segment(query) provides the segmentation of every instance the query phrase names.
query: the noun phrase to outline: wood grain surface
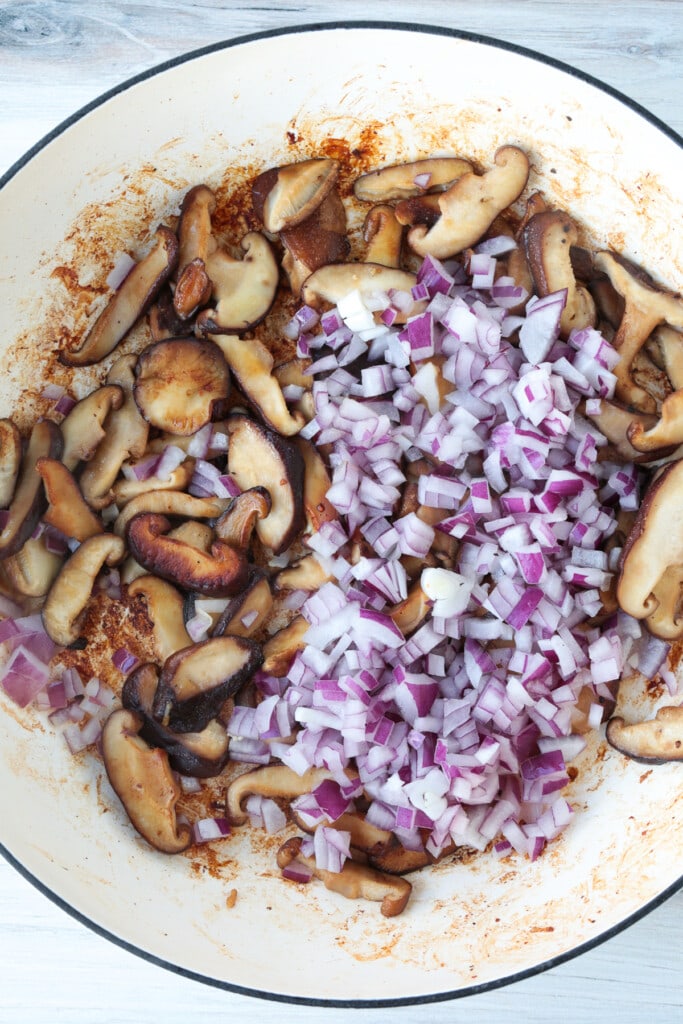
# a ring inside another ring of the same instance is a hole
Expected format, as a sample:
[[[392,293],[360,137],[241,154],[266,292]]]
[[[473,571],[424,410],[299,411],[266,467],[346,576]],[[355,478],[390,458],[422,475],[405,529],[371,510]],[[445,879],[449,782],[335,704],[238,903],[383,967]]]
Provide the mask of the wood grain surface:
[[[502,39],[568,63],[628,95],[675,130],[683,134],[683,4],[677,0],[592,0],[511,2],[487,0],[341,0],[329,2],[153,2],[52,0],[47,2],[0,1],[0,176],[33,145],[79,108],[123,80],[187,51],[242,34],[309,23],[365,19],[439,25]],[[466,1021],[585,1022],[612,1021],[634,1024],[683,1021],[683,892],[590,952],[516,984],[451,1002],[392,1010],[316,1009],[262,1001],[206,987],[148,963],[97,935],[59,909],[0,858],[0,1023],[18,1024],[137,1024],[150,1020],[178,1024],[197,1019],[203,1022],[312,1022],[322,1018],[330,1024],[356,1019],[379,1024]]]

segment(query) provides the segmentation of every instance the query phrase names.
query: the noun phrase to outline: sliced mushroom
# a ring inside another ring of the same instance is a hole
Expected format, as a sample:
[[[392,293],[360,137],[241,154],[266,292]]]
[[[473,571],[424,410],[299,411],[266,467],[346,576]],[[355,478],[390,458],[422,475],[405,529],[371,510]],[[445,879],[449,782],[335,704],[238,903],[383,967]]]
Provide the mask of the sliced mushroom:
[[[249,232],[241,239],[241,247],[245,254],[242,260],[234,259],[223,249],[218,249],[208,258],[206,268],[213,285],[212,291],[215,302],[214,308],[201,310],[196,319],[196,328],[202,333],[208,334],[241,333],[255,326],[266,316],[274,300],[279,280],[279,271],[271,245],[263,235],[257,232]]]
[[[466,173],[472,172],[472,164],[460,157],[444,157],[427,158],[389,166],[361,175],[354,183],[354,193],[357,199],[368,202],[383,203],[419,195],[429,191],[443,191]]]
[[[281,387],[273,372],[274,361],[272,355],[264,344],[257,339],[243,339],[236,335],[216,334],[214,338],[215,345],[222,353],[244,396],[256,409],[265,423],[282,435],[289,436],[298,433],[305,421],[302,415],[296,412],[292,414],[287,407]]]
[[[125,478],[119,478],[114,484],[112,490],[114,502],[119,509],[123,508],[128,502],[141,495],[154,491],[165,490],[182,491],[186,490],[190,483],[194,472],[195,462],[194,458],[188,458],[163,479],[154,475],[140,480]]]
[[[178,228],[179,254],[173,305],[175,312],[183,319],[188,319],[201,306],[207,303],[211,296],[212,284],[206,269],[206,261],[216,248],[216,243],[212,233],[212,218],[216,208],[215,195],[208,186],[201,184],[189,189],[183,200]]]
[[[627,613],[638,619],[646,619],[658,604],[653,593],[662,576],[669,567],[683,565],[683,460],[668,465],[652,482],[643,497],[631,532],[622,551],[617,596],[620,607]]]
[[[220,349],[209,340],[198,338],[182,338],[156,342],[145,348],[138,358],[135,369],[134,399],[142,415],[153,427],[180,435],[191,435],[211,421],[218,404],[226,401],[230,388],[230,379],[227,364]]]
[[[17,553],[4,560],[2,568],[15,591],[27,597],[45,597],[62,567],[64,557],[47,549],[44,536],[29,538]]]
[[[100,387],[79,401],[69,412],[60,425],[64,441],[64,445],[61,460],[72,473],[80,461],[87,461],[92,458],[98,446],[105,436],[104,423],[110,412],[120,408],[124,400],[124,392],[118,384],[108,384]]]
[[[216,720],[212,720],[199,732],[177,733],[155,720],[152,714],[152,707],[158,683],[158,673],[155,665],[147,663],[140,666],[126,678],[120,698],[125,709],[141,714],[144,722],[139,734],[145,741],[166,751],[172,768],[183,775],[199,778],[210,778],[220,774],[229,759],[229,741],[226,729]]]
[[[279,630],[264,643],[263,651],[264,657],[263,670],[266,674],[281,678],[287,674],[297,653],[305,647],[304,636],[311,626],[303,616],[296,616],[288,625]]]
[[[5,508],[11,503],[21,465],[22,453],[22,438],[18,428],[10,418],[0,419],[0,508]]]
[[[395,213],[397,221],[402,227],[420,225],[429,229],[435,225],[441,214],[438,194],[426,194],[401,200],[396,204]]]
[[[213,192],[206,184],[199,184],[189,189],[183,198],[177,232],[179,246],[178,267],[178,277],[189,263],[198,258],[206,260],[216,246],[212,231],[212,218],[216,209],[216,200]]]
[[[45,457],[58,459],[62,453],[63,442],[59,425],[47,420],[39,420],[34,426],[21,461],[17,482],[8,510],[8,516],[4,527],[0,533],[0,558],[5,558],[18,552],[34,531],[47,505],[42,479],[36,468],[38,460]]]
[[[48,507],[43,516],[43,521],[57,529],[68,538],[72,538],[81,542],[89,537],[102,533],[104,528],[101,520],[88,506],[73,475],[65,465],[57,459],[43,457],[37,460],[36,469],[42,479],[48,503]]]
[[[606,739],[618,751],[639,762],[654,764],[683,760],[683,706],[666,706],[659,709],[654,719],[627,725],[622,717],[616,716],[609,720],[606,731]]]
[[[327,498],[327,493],[331,486],[331,480],[327,468],[319,451],[311,442],[299,436],[294,442],[301,453],[304,463],[304,481],[303,498],[306,520],[312,531],[316,532],[324,522],[338,520],[339,516],[337,511]]]
[[[161,665],[175,652],[191,645],[192,641],[185,626],[184,613],[184,597],[172,584],[153,575],[146,574],[136,578],[128,587],[128,595],[133,598],[140,596],[145,604],[147,615],[152,625],[152,639],[154,659]]]
[[[325,302],[336,306],[340,300],[354,290],[358,290],[364,299],[377,292],[389,292],[393,290],[409,293],[416,283],[416,276],[404,270],[367,263],[341,263],[320,267],[305,281],[302,290],[302,298],[305,303],[315,308],[320,308]],[[426,309],[426,301],[413,301],[412,305],[398,313],[395,322],[402,323]]]
[[[70,555],[49,591],[42,613],[43,624],[46,631],[55,643],[62,646],[68,646],[79,639],[84,616],[97,575],[105,565],[111,567],[120,563],[125,554],[125,546],[122,539],[111,534],[101,534],[87,539]]]
[[[679,639],[683,636],[683,621],[680,616],[683,593],[683,566],[677,565],[668,568],[654,587],[652,593],[657,604],[654,610],[647,616],[647,627],[650,633],[663,639],[671,641]]]
[[[526,254],[537,294],[542,297],[565,289],[567,294],[560,324],[562,337],[567,337],[572,330],[594,325],[596,317],[595,305],[589,291],[577,284],[571,258],[571,249],[578,241],[578,232],[574,221],[563,210],[546,210],[531,217],[524,231],[523,236]]]
[[[654,330],[651,339],[655,340],[661,356],[662,367],[665,371],[674,391],[683,389],[683,333],[663,324]]]
[[[167,536],[172,526],[169,519],[162,515],[151,513],[140,513],[131,519],[126,530],[127,543],[135,560],[150,572],[183,588],[210,596],[223,597],[237,593],[247,583],[248,569],[244,555],[230,545],[220,541],[214,541],[208,554],[180,539]]]
[[[206,553],[210,552],[211,544],[215,538],[213,529],[207,524],[196,520],[187,520],[170,530],[166,536],[180,540]],[[136,561],[133,557],[129,556],[123,564],[121,571],[121,583],[130,584],[140,577],[147,574],[147,570]],[[166,581],[159,581],[169,586]]]
[[[652,460],[654,453],[677,446],[683,443],[683,389],[672,393],[664,401],[661,406],[660,418],[647,430],[640,418],[634,418],[627,429],[627,437],[630,443],[638,453],[647,453]]]
[[[125,709],[118,709],[108,717],[102,732],[102,748],[104,764],[110,783],[123,805],[133,826],[154,848],[166,853],[180,853],[190,845],[192,836],[190,827],[177,821],[176,806],[181,794],[180,787],[171,770],[167,754],[159,748],[152,748],[140,738],[139,733],[143,726],[143,716]]]
[[[259,570],[253,570],[245,589],[230,601],[220,615],[212,631],[213,636],[231,635],[251,637],[257,634],[266,624],[273,609],[273,597],[267,575]]]
[[[239,825],[245,823],[248,816],[242,805],[249,795],[258,795],[269,798],[290,800],[311,792],[322,782],[333,778],[332,774],[327,768],[310,768],[301,775],[284,765],[267,765],[247,772],[236,777],[227,787],[227,809],[229,818],[232,824]]]
[[[311,390],[315,379],[307,372],[311,363],[311,359],[298,358],[294,358],[278,365],[273,368],[273,374],[282,388],[293,385],[307,390]]]
[[[600,413],[591,413],[590,418],[611,444],[600,453],[611,460],[616,461],[644,463],[667,454],[673,449],[669,448],[656,454],[647,452],[643,453],[634,448],[629,439],[629,432],[636,422],[643,433],[656,427],[657,419],[655,415],[642,413],[637,415],[618,403],[602,398],[600,405]]]
[[[137,515],[143,513],[152,513],[164,516],[177,516],[185,518],[214,519],[221,515],[228,506],[230,499],[209,497],[205,498],[194,497],[182,491],[160,490],[142,494],[127,503],[114,522],[114,532],[122,537],[130,521]]]
[[[607,251],[597,253],[595,260],[596,268],[607,275],[611,283],[625,301],[624,312],[612,343],[620,354],[620,359],[613,371],[617,379],[615,390],[617,398],[643,412],[652,413],[657,407],[652,396],[633,381],[632,370],[634,359],[654,329],[663,322],[674,327],[683,328],[683,300],[678,296],[658,288],[650,277],[623,257]]]
[[[267,231],[274,234],[295,226],[306,220],[331,192],[337,181],[339,165],[336,160],[329,158],[314,158],[268,170],[256,178],[252,190],[255,212],[260,216]]]
[[[275,578],[275,585],[277,590],[293,590],[316,591],[326,582],[333,578],[329,572],[314,553],[304,557],[296,563],[280,571]]]
[[[389,614],[406,638],[419,627],[427,617],[432,607],[432,602],[427,598],[418,582],[411,586],[405,599],[389,610]]]
[[[247,682],[261,665],[263,657],[260,645],[247,637],[222,636],[211,638],[174,653],[165,663],[160,674],[153,705],[153,714],[156,719],[173,730],[182,733],[201,731],[218,715],[223,704]]]
[[[405,878],[389,875],[349,859],[344,863],[340,872],[333,872],[318,868],[314,856],[304,856],[301,852],[302,841],[300,837],[294,837],[285,842],[278,852],[277,858],[278,866],[284,869],[295,860],[303,864],[330,890],[338,893],[349,899],[361,898],[381,903],[381,914],[386,917],[396,916],[404,910],[412,892],[412,885]]]
[[[156,301],[149,309],[147,318],[152,341],[166,340],[184,336],[188,330],[187,320],[177,315],[174,306],[174,294],[169,285],[164,285]]]
[[[368,861],[374,868],[392,875],[402,875],[426,866],[434,860],[425,850],[408,850],[395,835],[391,835],[389,839],[376,845],[372,850],[368,851]]]
[[[254,487],[240,493],[231,500],[228,507],[218,520],[215,527],[216,535],[219,539],[237,548],[245,550],[249,547],[254,529],[258,521],[264,519],[271,513],[272,503],[269,492],[264,487]]]
[[[303,501],[304,464],[300,452],[293,444],[271,430],[242,416],[235,416],[229,422],[229,441],[228,464],[229,470],[242,491],[263,485],[270,495],[272,504],[270,513],[264,518],[256,521],[255,529],[261,543],[276,555],[285,551],[302,531],[305,523]]]
[[[112,296],[79,348],[61,353],[60,360],[68,365],[81,366],[99,362],[115,349],[134,325],[143,315],[175,268],[178,257],[178,242],[175,234],[168,228],[161,226],[156,229],[154,245],[148,254],[134,266],[120,287]]]
[[[440,218],[430,230],[420,225],[413,227],[408,234],[409,244],[419,256],[431,255],[440,259],[453,256],[476,243],[482,236],[496,217],[517,199],[525,187],[529,172],[529,162],[525,152],[514,146],[503,146],[494,155],[494,166],[481,176],[469,171],[439,196]]]
[[[386,205],[379,205],[372,208],[367,214],[363,227],[363,239],[366,244],[365,257],[365,262],[396,268],[400,267],[403,232],[403,227],[397,219],[393,207]]]
[[[112,487],[124,462],[130,458],[141,458],[145,452],[149,431],[149,425],[139,412],[133,396],[134,370],[137,358],[133,353],[119,358],[112,366],[107,377],[108,384],[116,386],[122,391],[123,401],[118,406],[113,403],[104,423],[101,439],[78,479],[81,491],[90,508],[102,509],[113,501]]]
[[[367,821],[364,815],[354,811],[350,811],[342,814],[333,821],[328,822],[325,818],[319,819],[319,823],[337,830],[348,832],[350,837],[350,845],[353,850],[367,853],[389,842],[392,837],[392,833],[378,827]],[[313,833],[319,824],[311,825],[295,808],[289,808],[293,820],[303,831]]]
[[[285,249],[282,265],[289,278],[290,289],[294,295],[300,295],[303,283],[312,272],[323,266],[347,260],[350,250],[350,244],[348,239],[345,207],[337,192],[333,190],[307,219],[295,226],[281,230],[280,239]]]

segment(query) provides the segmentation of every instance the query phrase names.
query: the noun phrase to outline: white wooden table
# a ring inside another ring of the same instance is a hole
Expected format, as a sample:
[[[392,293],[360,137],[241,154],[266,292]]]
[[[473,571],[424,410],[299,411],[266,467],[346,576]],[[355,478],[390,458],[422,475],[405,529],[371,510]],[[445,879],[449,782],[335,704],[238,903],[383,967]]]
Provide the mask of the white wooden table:
[[[120,81],[176,55],[219,40],[274,27],[339,20],[368,19],[435,24],[488,35],[528,47],[578,67],[627,94],[683,135],[683,4],[678,0],[527,0],[521,4],[499,0],[373,0],[268,2],[255,5],[237,0],[183,2],[111,0],[0,0],[0,174],[65,117]],[[325,1010],[264,1002],[207,987],[159,968],[106,941],[53,905],[0,858],[0,1021],[10,1024],[124,1024],[152,1019],[175,1024],[199,1017],[206,1024],[228,1019],[243,1022],[346,1021],[354,1011],[330,1008]],[[618,1021],[629,1024],[683,1021],[683,891],[610,941],[545,973],[507,987],[457,1001],[420,1007],[355,1011],[356,1018],[374,1022],[444,1022],[472,1018],[483,1024],[500,1020],[577,1022]]]

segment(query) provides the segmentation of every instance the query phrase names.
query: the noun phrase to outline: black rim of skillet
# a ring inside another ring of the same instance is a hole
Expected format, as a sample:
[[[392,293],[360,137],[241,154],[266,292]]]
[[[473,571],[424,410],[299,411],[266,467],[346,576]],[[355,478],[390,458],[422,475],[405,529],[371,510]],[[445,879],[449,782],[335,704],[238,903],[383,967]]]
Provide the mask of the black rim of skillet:
[[[189,979],[233,993],[285,1004],[356,1009],[410,1006],[442,1002],[484,993],[524,980],[567,962],[609,940],[663,904],[683,887],[683,876],[638,910],[589,941],[529,968],[514,972],[504,977],[454,990],[395,998],[355,999],[330,999],[295,996],[242,986],[206,976],[175,964],[138,947],[97,924],[52,891],[28,870],[0,843],[0,852],[11,865],[41,893],[73,918],[97,934],[147,962]],[[580,80],[609,95],[641,116],[683,149],[683,140],[680,135],[641,105],[600,80],[559,60],[519,45],[476,33],[436,26],[386,21],[359,20],[304,24],[261,31],[210,44],[172,58],[130,78],[91,101],[64,120],[32,147],[0,177],[0,189],[9,182],[39,151],[81,118],[110,99],[141,82],[189,61],[222,50],[278,36],[337,30],[390,30],[450,37],[507,51],[549,66]]]

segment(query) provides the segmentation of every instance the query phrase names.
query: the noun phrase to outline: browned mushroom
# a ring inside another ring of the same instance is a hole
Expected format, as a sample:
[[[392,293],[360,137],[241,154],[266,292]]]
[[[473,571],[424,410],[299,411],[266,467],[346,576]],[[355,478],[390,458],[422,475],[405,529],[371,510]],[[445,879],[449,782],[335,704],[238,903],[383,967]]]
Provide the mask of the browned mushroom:
[[[411,850],[406,848],[393,833],[386,841],[380,842],[368,852],[368,861],[374,868],[392,875],[402,875],[426,866],[435,860],[424,850]]]
[[[214,625],[212,632],[213,636],[230,635],[251,637],[260,632],[267,623],[273,607],[273,597],[267,575],[259,570],[253,570],[245,587],[240,593],[230,600]]]
[[[229,438],[228,469],[242,491],[261,486],[265,487],[271,498],[271,511],[265,518],[256,520],[255,529],[261,543],[275,554],[285,552],[304,528],[303,491],[304,469],[302,456],[294,445],[273,431],[243,416],[234,416],[229,423]]]
[[[659,708],[654,719],[626,725],[623,718],[616,716],[609,720],[606,731],[606,739],[617,750],[636,761],[653,764],[683,760],[683,706],[667,706]]]
[[[683,389],[683,334],[665,324],[656,327],[649,339],[655,342],[660,356],[662,368],[664,369],[674,391]]]
[[[145,452],[150,427],[140,413],[133,397],[134,371],[137,356],[130,354],[119,358],[112,366],[107,377],[108,384],[118,388],[122,396],[121,402],[110,393],[105,397],[111,400],[110,411],[101,430],[101,439],[79,477],[79,484],[82,494],[91,508],[100,509],[110,504],[113,499],[112,487],[125,461],[130,458],[141,458]],[[96,406],[93,418],[99,423],[99,415],[107,403],[101,400]],[[87,423],[87,416],[83,414],[82,419]],[[76,423],[82,422],[80,416]]]
[[[377,205],[368,212],[363,227],[363,238],[366,244],[365,257],[365,262],[378,264],[396,268],[400,266],[403,235],[403,226],[397,219],[394,209],[388,205]]]
[[[683,622],[680,615],[683,592],[683,566],[675,565],[668,567],[654,587],[652,593],[656,606],[647,618],[647,627],[650,633],[663,639],[671,641],[678,639],[683,635]]]
[[[164,285],[156,300],[148,311],[147,318],[152,342],[185,336],[188,330],[188,322],[177,314],[174,307],[174,294],[169,285]]]
[[[661,406],[660,418],[648,430],[640,418],[634,418],[627,429],[627,437],[630,443],[637,452],[649,454],[651,460],[656,457],[652,453],[660,453],[662,449],[672,449],[683,443],[683,389],[672,393],[664,401]]]
[[[644,433],[656,427],[657,421],[656,415],[643,413],[636,415],[627,408],[614,401],[602,398],[599,413],[590,413],[590,418],[610,443],[601,450],[602,456],[614,461],[643,463],[653,461],[670,453],[674,449],[669,447],[659,452],[640,451],[634,448],[629,438],[630,431],[635,429]]]
[[[624,300],[624,312],[612,343],[619,352],[620,358],[613,372],[617,378],[615,392],[618,399],[640,411],[650,413],[656,410],[656,402],[652,396],[633,381],[632,368],[634,360],[655,327],[663,323],[683,329],[683,300],[678,296],[658,288],[652,279],[639,268],[615,253],[604,251],[597,254],[595,260],[596,268],[607,275],[611,283]]]
[[[427,194],[400,200],[396,205],[395,212],[396,220],[401,227],[420,225],[430,229],[436,224],[441,214],[438,194]]]
[[[243,395],[258,412],[265,423],[282,435],[289,436],[297,433],[305,423],[300,413],[290,413],[285,401],[280,384],[273,374],[273,357],[265,345],[257,339],[243,339],[236,335],[218,334],[214,336],[215,346],[219,349],[236,380]]]
[[[68,646],[79,639],[84,616],[97,575],[105,565],[111,567],[117,565],[125,556],[125,546],[122,539],[111,534],[101,534],[86,538],[65,563],[50,589],[42,611],[42,619],[45,630],[55,643],[62,646]]]
[[[241,260],[232,258],[224,249],[219,248],[207,259],[206,270],[212,283],[212,293],[215,303],[214,308],[201,310],[196,319],[196,328],[202,333],[208,334],[241,333],[255,326],[266,316],[274,300],[279,280],[279,271],[271,245],[261,233],[251,231],[243,237],[240,244],[245,255]]]
[[[253,487],[240,493],[231,500],[229,506],[216,522],[215,530],[217,538],[239,549],[246,550],[250,545],[253,532],[258,521],[264,519],[271,513],[272,503],[269,492],[264,487]]]
[[[42,598],[47,594],[62,566],[65,557],[48,549],[44,535],[39,537],[30,537],[18,551],[4,560],[2,565],[3,573],[16,592],[26,597]]]
[[[140,738],[139,732],[143,725],[142,715],[120,708],[108,717],[102,732],[102,749],[105,768],[112,787],[121,801],[131,822],[140,835],[156,849],[166,853],[180,853],[190,845],[192,836],[190,827],[177,821],[176,806],[181,794],[180,787],[171,770],[167,754],[159,748],[152,748]]]
[[[279,630],[268,639],[264,645],[263,651],[264,655],[263,671],[268,674],[280,678],[285,676],[289,670],[297,652],[303,649],[305,645],[304,636],[311,626],[303,616],[295,616],[288,625]]]
[[[275,578],[275,585],[277,590],[293,590],[316,591],[326,582],[333,578],[329,572],[315,554],[311,554],[304,557],[297,562],[280,571]]]
[[[304,464],[304,477],[303,500],[307,523],[313,532],[317,532],[322,524],[329,521],[338,520],[339,516],[337,511],[327,498],[327,493],[331,486],[331,480],[325,463],[318,449],[309,441],[297,436],[295,443],[303,458]]]
[[[113,529],[117,535],[123,536],[131,520],[137,515],[143,513],[153,513],[165,516],[177,516],[185,518],[212,519],[219,517],[229,505],[230,499],[213,497],[199,498],[181,491],[169,490],[154,490],[139,495],[127,503],[115,520]]]
[[[22,451],[22,438],[18,428],[10,418],[0,419],[0,508],[5,508],[11,503],[21,465]]]
[[[63,445],[62,435],[58,425],[48,420],[39,420],[33,427],[26,449],[22,457],[16,485],[8,510],[8,516],[0,535],[0,558],[5,558],[18,552],[34,531],[47,505],[42,479],[36,467],[38,460],[45,457],[59,459]]]
[[[579,239],[575,222],[563,210],[546,210],[531,217],[526,226],[523,236],[526,253],[536,292],[540,297],[564,290],[567,294],[560,322],[561,333],[566,338],[572,330],[594,325],[596,316],[594,303],[588,290],[577,284],[571,258],[571,249]]]
[[[227,364],[220,349],[210,341],[199,338],[181,338],[152,343],[143,350],[136,363],[134,393],[135,401],[142,415],[153,427],[181,435],[191,435],[211,421],[218,404],[226,400],[230,387],[230,379]]]
[[[103,525],[101,520],[88,506],[73,475],[65,465],[57,459],[42,457],[36,461],[36,469],[43,481],[48,507],[43,516],[44,521],[58,530],[66,537],[81,541],[103,532]]]
[[[169,582],[152,575],[145,574],[138,577],[128,585],[128,595],[133,598],[140,597],[144,603],[152,628],[153,657],[160,666],[175,652],[191,645],[192,641],[185,626],[184,613],[184,599],[182,594]]]
[[[229,739],[226,729],[216,720],[212,720],[200,732],[177,733],[155,720],[151,711],[158,683],[157,667],[153,664],[147,663],[137,667],[126,679],[121,694],[122,707],[141,715],[144,721],[139,735],[151,745],[160,747],[167,752],[171,768],[183,775],[199,778],[210,778],[220,774],[229,759]]]
[[[363,298],[377,292],[388,292],[394,290],[409,293],[416,283],[416,276],[408,271],[366,262],[367,263],[339,263],[320,267],[306,279],[302,288],[302,298],[305,303],[315,308],[319,308],[326,303],[337,305],[339,301],[353,291],[358,290]],[[426,302],[414,300],[412,304],[398,313],[395,322],[402,323],[426,309]]]
[[[422,624],[431,610],[432,602],[427,598],[418,582],[411,586],[405,599],[391,608],[389,614],[404,636],[408,636]]]
[[[211,219],[216,209],[215,194],[206,185],[200,184],[190,189],[184,197],[181,207],[181,213],[177,229],[179,248],[175,290],[173,298],[173,307],[178,316],[185,320],[192,316],[196,309],[208,302],[211,296],[212,284],[206,269],[206,261],[216,248]]]
[[[331,192],[337,181],[339,165],[336,160],[329,158],[314,158],[265,171],[255,179],[252,189],[252,195],[255,211],[262,220],[267,231],[274,234],[296,226],[306,220]]]
[[[350,811],[343,813],[333,821],[328,821],[324,818],[318,819],[318,823],[311,825],[295,808],[290,808],[290,813],[293,820],[303,831],[311,833],[321,824],[342,831],[348,832],[350,837],[350,845],[354,853],[354,859],[358,859],[356,851],[366,854],[383,846],[391,841],[392,833],[374,825],[361,813],[354,811]]]
[[[289,278],[290,289],[294,295],[300,295],[303,283],[314,271],[323,266],[347,260],[350,250],[350,245],[347,234],[346,212],[342,201],[336,191],[332,190],[318,207],[303,222],[281,231],[280,239],[285,249],[282,265]]]
[[[111,383],[98,388],[79,401],[69,412],[60,425],[64,441],[64,445],[61,460],[72,473],[80,461],[87,461],[92,458],[98,446],[105,436],[104,424],[109,412],[121,408],[124,398],[124,392],[119,385]]]
[[[653,593],[668,567],[683,565],[683,460],[667,465],[650,485],[643,497],[632,529],[622,551],[617,596],[620,606],[624,611],[638,619],[647,619],[657,606],[657,600]]]
[[[443,191],[465,174],[472,171],[472,164],[462,158],[445,156],[420,159],[405,163],[392,165],[361,175],[354,183],[354,195],[362,201],[381,203],[402,199],[423,194],[428,191]]]
[[[227,808],[230,821],[236,825],[246,823],[247,814],[242,805],[246,798],[251,795],[258,795],[266,797],[291,800],[297,797],[311,792],[322,782],[333,778],[332,772],[325,768],[311,768],[300,775],[285,765],[267,765],[239,775],[227,787]]]
[[[178,242],[175,234],[168,228],[161,226],[156,229],[154,244],[151,250],[129,273],[118,290],[114,293],[78,349],[62,351],[60,358],[65,364],[81,366],[99,362],[115,349],[134,325],[143,315],[175,268],[178,256]]]
[[[217,717],[223,704],[247,682],[261,665],[263,657],[260,645],[247,637],[222,636],[208,639],[176,652],[168,658],[162,669],[153,702],[153,717],[175,731],[182,733],[202,731],[212,719]]]
[[[381,914],[386,917],[396,916],[404,911],[412,891],[412,885],[404,878],[383,873],[367,865],[348,860],[344,863],[340,872],[334,872],[318,868],[314,857],[301,854],[302,841],[300,837],[294,837],[285,842],[279,849],[277,857],[278,866],[283,869],[287,867],[295,860],[305,865],[329,890],[340,894],[349,899],[361,898],[381,903]]]
[[[431,255],[440,259],[453,256],[478,242],[495,218],[518,198],[526,184],[529,172],[529,162],[525,153],[516,146],[502,146],[495,154],[493,167],[481,175],[471,172],[466,173],[439,196],[440,218],[432,227],[414,226],[408,234],[409,244],[419,256]]]
[[[116,480],[112,488],[113,498],[117,508],[121,509],[130,501],[144,494],[154,491],[165,490],[182,491],[186,490],[190,483],[194,472],[195,462],[194,458],[187,458],[184,462],[171,471],[167,477],[162,478],[155,475],[140,479],[122,477]]]
[[[246,584],[248,577],[248,567],[243,554],[230,545],[218,540],[211,545],[210,551],[206,553],[180,539],[168,536],[172,524],[167,517],[153,513],[139,513],[130,520],[125,532],[129,548],[136,561],[151,573],[188,590],[211,596],[224,597],[237,593]]]

